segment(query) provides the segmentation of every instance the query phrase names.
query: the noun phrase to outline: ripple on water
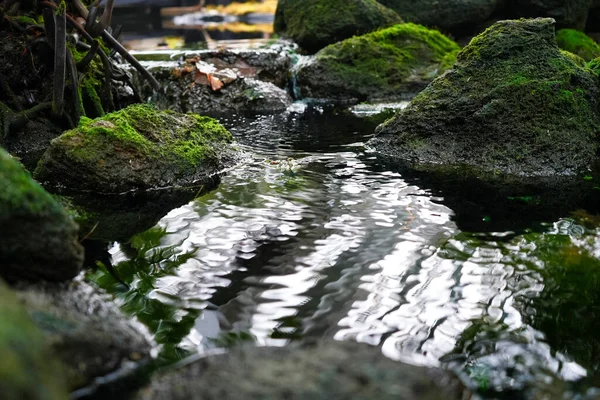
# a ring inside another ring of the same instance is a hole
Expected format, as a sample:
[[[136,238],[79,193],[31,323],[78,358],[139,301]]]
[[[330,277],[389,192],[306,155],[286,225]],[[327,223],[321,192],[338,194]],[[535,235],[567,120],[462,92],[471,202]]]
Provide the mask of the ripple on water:
[[[221,343],[213,339],[232,333],[249,333],[259,345],[283,346],[293,340],[332,337],[380,346],[385,356],[414,364],[455,368],[473,388],[499,390],[523,390],[534,382],[546,382],[557,376],[567,381],[597,374],[600,358],[580,349],[583,344],[600,351],[594,332],[600,304],[600,236],[564,218],[540,231],[481,233],[460,232],[453,219],[453,211],[426,190],[409,183],[398,173],[379,169],[375,160],[351,143],[364,142],[371,133],[342,119],[328,125],[329,118],[318,123],[294,113],[277,117],[284,121],[273,126],[273,119],[254,121],[239,139],[255,154],[248,164],[225,175],[219,188],[164,216],[158,226],[164,230],[159,242],[144,251],[149,260],[161,249],[170,249],[169,259],[180,257],[178,266],[151,278],[133,273],[133,288],[149,287],[146,297],[171,307],[170,324],[187,324],[178,346],[198,352]],[[113,246],[113,263],[126,262],[132,256],[123,243]],[[578,315],[587,312],[592,315],[577,324],[564,316],[566,306]],[[585,285],[573,286],[569,270],[574,277],[585,274]],[[561,326],[578,329],[579,338],[572,338]],[[158,259],[154,272],[166,261]],[[580,298],[571,293],[581,288]]]

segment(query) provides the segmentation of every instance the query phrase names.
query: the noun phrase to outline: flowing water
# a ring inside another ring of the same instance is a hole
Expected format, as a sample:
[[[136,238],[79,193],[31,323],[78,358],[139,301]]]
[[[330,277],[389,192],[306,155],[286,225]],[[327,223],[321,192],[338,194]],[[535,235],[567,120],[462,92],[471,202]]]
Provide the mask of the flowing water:
[[[447,367],[455,371],[468,386],[485,396],[513,398],[551,395],[557,391],[593,397],[600,382],[600,239],[591,200],[586,198],[547,207],[542,194],[507,196],[446,182],[442,188],[418,176],[384,164],[364,146],[377,124],[366,116],[374,110],[359,107],[351,113],[308,109],[296,104],[296,111],[250,119],[223,119],[249,157],[246,163],[226,173],[217,189],[167,213],[155,227],[124,242],[110,244],[110,258],[119,277],[131,286],[127,289],[103,269],[89,277],[113,293],[124,308],[148,325],[160,347],[161,357],[171,362],[188,354],[247,341],[263,346],[285,346],[294,341],[312,341],[323,337],[366,343],[392,359],[418,365]]]

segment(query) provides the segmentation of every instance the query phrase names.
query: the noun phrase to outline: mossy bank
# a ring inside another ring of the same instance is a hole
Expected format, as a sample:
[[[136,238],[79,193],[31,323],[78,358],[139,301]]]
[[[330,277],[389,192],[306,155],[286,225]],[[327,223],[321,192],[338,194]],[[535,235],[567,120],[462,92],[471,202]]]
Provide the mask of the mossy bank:
[[[584,171],[595,161],[598,148],[597,135],[600,130],[597,79],[589,69],[580,67],[559,49],[555,41],[554,19],[533,19],[498,22],[474,39],[458,55],[454,68],[437,79],[415,98],[406,109],[377,128],[377,136],[369,144],[386,156],[415,165],[468,166],[472,171],[515,176],[543,176],[572,175]]]
[[[408,23],[397,25],[368,34],[354,37],[326,47],[317,53],[314,60],[299,68],[297,78],[301,98],[324,98],[353,103],[362,101],[404,98],[412,97],[453,64],[460,47],[454,42],[437,31],[416,24]]]
[[[73,190],[112,193],[126,192],[131,190],[193,185],[233,165],[239,157],[232,144],[231,134],[214,119],[193,114],[182,114],[169,111],[159,111],[148,105],[134,105],[94,120],[83,118],[77,128],[65,133],[53,141],[34,172],[35,178],[55,186],[63,186]]]

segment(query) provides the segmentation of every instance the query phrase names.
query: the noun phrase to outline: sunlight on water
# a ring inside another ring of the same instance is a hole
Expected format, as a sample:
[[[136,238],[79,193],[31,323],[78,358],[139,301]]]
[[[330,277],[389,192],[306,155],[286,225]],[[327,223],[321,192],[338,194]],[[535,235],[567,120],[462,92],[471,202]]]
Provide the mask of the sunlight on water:
[[[515,232],[462,232],[442,197],[416,185],[414,180],[380,166],[375,158],[363,152],[363,145],[372,131],[365,121],[344,116],[321,118],[291,113],[250,121],[241,130],[231,129],[252,159],[224,176],[218,189],[174,210],[160,220],[156,245],[142,248],[141,259],[150,260],[144,274],[133,271],[129,281],[133,290],[120,298],[126,305],[134,291],[167,316],[168,325],[154,329],[166,336],[174,329],[176,338],[162,341],[187,351],[203,351],[239,337],[251,337],[258,345],[283,346],[291,341],[329,337],[339,340],[354,340],[376,346],[389,358],[419,365],[451,367],[472,387],[493,390],[524,390],[530,385],[550,384],[556,375],[568,382],[596,374],[599,366],[597,330],[600,299],[600,236],[567,217],[548,222],[541,228]],[[110,252],[117,271],[125,275],[127,260],[133,260],[132,244],[114,244]]]

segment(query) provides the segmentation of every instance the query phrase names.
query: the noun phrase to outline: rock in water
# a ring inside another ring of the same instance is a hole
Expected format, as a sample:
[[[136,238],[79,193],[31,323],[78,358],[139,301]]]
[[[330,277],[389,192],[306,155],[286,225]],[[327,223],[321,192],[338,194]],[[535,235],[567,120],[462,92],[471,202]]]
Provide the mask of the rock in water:
[[[378,0],[378,2],[395,11],[404,19],[408,22],[412,22],[439,29],[444,32],[448,32],[459,35],[463,32],[468,32],[480,25],[490,17],[499,6],[502,1],[496,0],[447,0],[443,1],[435,0]]]
[[[67,392],[63,373],[54,356],[50,352],[42,335],[29,318],[25,310],[20,306],[16,297],[4,283],[0,282],[0,342],[0,391],[2,399],[55,400],[67,399]]]
[[[55,281],[71,279],[80,271],[83,261],[83,249],[77,241],[77,226],[59,205],[38,183],[34,181],[18,162],[0,148],[0,275],[9,280],[23,279],[30,280],[51,280]]]
[[[314,59],[298,69],[297,82],[300,89],[300,96],[306,98],[322,98],[348,103],[354,103],[365,101],[399,99],[412,97],[453,64],[460,47],[454,42],[437,31],[409,23],[400,24],[368,34],[351,38],[328,46],[317,53]]]
[[[242,400],[247,399],[325,400],[334,399],[400,399],[409,400],[460,399],[463,390],[458,381],[443,370],[423,368],[395,362],[384,357],[379,349],[364,344],[335,342],[331,341],[310,348],[296,349],[292,347],[282,348],[250,348],[233,350],[230,354],[208,358],[158,377],[149,387],[139,393],[137,400],[168,399]]]
[[[275,17],[274,26],[275,32],[291,38],[304,49],[312,53],[328,45],[348,38],[402,22],[398,14],[373,0],[279,0]]]
[[[148,105],[134,105],[94,120],[83,118],[77,128],[65,133],[53,141],[34,172],[36,179],[55,185],[62,185],[74,190],[84,190],[101,193],[119,193],[133,190],[175,186],[201,185],[203,181],[234,164],[239,158],[239,154],[231,145],[232,135],[214,119],[193,114],[182,114],[170,111],[159,111]]]
[[[575,174],[588,167],[596,159],[597,135],[600,130],[600,121],[598,113],[598,90],[596,78],[589,70],[580,67],[557,47],[552,18],[498,22],[474,39],[458,55],[454,68],[437,79],[415,98],[407,108],[377,128],[377,135],[369,144],[383,154],[412,165],[468,166],[476,172],[501,173],[516,176],[551,176]]]
[[[56,355],[54,358],[62,363],[62,376],[66,377],[67,387],[71,391],[91,383],[94,378],[105,376],[135,362],[143,362],[150,358],[151,345],[147,329],[138,322],[131,320],[122,313],[109,296],[89,284],[76,280],[72,282],[60,283],[37,283],[33,285],[17,285],[17,295],[24,308],[23,313],[30,316]]]

